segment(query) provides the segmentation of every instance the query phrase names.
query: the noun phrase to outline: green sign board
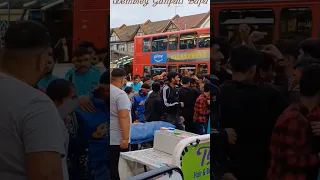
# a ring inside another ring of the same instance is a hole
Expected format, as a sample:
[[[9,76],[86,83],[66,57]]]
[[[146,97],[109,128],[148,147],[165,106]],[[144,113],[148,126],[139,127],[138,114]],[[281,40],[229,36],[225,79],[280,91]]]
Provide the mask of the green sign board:
[[[185,148],[184,152],[182,153],[181,162],[181,168],[183,173],[184,179],[185,180],[206,180],[210,179],[210,142],[205,142],[207,143],[199,144],[196,146],[191,145]]]

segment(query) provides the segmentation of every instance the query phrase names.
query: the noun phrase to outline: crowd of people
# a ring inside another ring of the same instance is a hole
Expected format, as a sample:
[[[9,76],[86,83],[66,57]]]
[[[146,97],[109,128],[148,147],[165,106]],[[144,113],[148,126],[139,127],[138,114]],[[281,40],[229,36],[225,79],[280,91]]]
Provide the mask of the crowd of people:
[[[76,48],[72,56],[73,67],[62,77],[58,77],[53,74],[56,58],[52,48],[49,32],[42,24],[32,21],[19,21],[10,25],[4,37],[5,44],[1,51],[0,75],[1,91],[1,107],[0,112],[1,116],[0,131],[3,140],[0,144],[0,179],[7,179],[24,180],[28,179],[41,180],[69,180],[102,180],[109,179],[109,122],[110,72],[108,63],[103,63],[106,56],[106,50],[97,50],[91,42],[83,42]]]
[[[320,39],[309,38],[302,41],[296,41],[291,39],[281,40],[274,44],[267,45],[256,49],[253,37],[255,32],[250,33],[241,32],[242,44],[229,44],[227,39],[223,37],[211,37],[211,43],[211,78],[211,107],[210,113],[212,150],[211,158],[212,179],[237,180],[292,180],[296,179],[303,180],[315,180],[319,178],[320,152],[318,148],[320,127],[319,105],[320,95]]]
[[[151,78],[150,76],[142,77],[136,74],[131,78],[127,75],[124,69],[116,68],[111,71],[110,104],[110,163],[114,165],[110,167],[110,175],[112,180],[119,180],[119,171],[118,167],[120,152],[124,152],[135,149],[132,145],[130,149],[130,130],[132,123],[145,123],[157,121],[162,121],[170,123],[177,129],[199,134],[207,134],[210,109],[210,84],[209,80],[210,75],[206,74],[197,76],[191,71],[186,71],[183,75],[176,72],[162,72],[161,74],[155,75]],[[132,79],[132,83],[127,81]]]

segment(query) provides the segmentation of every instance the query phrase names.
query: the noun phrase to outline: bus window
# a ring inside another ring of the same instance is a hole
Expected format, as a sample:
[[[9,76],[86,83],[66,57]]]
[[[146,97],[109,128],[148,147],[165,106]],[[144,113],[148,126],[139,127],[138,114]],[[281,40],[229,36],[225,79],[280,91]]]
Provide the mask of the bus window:
[[[164,65],[160,66],[152,66],[151,69],[151,77],[156,76],[154,75],[159,75],[163,72],[166,72],[166,66]]]
[[[229,43],[238,44],[242,44],[245,40],[244,41],[243,36],[247,31],[248,35],[254,31],[258,31],[259,36],[254,43],[257,45],[264,45],[271,44],[273,40],[274,24],[274,14],[272,9],[246,9],[244,10],[224,10],[220,12],[219,19],[220,23],[219,32],[219,36],[228,37]],[[241,29],[240,27],[241,24]]]
[[[279,35],[279,39],[293,39],[299,41],[308,38],[312,36],[312,26],[313,28],[312,21],[312,12],[310,8],[285,8],[281,10],[280,18]]]
[[[207,34],[201,34],[199,37],[199,48],[209,48],[210,46],[210,33],[205,33]]]
[[[150,38],[144,38],[143,41],[143,52],[150,52]]]
[[[168,72],[177,72],[176,65],[168,65]]]
[[[197,33],[195,32],[191,33],[187,33],[183,34],[180,35],[180,49],[194,49],[196,46],[197,37]]]
[[[166,51],[167,49],[167,45],[168,37],[166,36],[161,36],[157,37],[153,37],[152,42],[152,52],[162,51]]]
[[[145,78],[147,75],[151,75],[150,68],[150,66],[144,66],[144,70],[143,75]]]
[[[170,35],[169,38],[169,50],[177,50],[178,48],[178,35],[176,34],[172,34],[174,35]]]
[[[208,68],[207,64],[198,64],[197,73],[198,74],[204,74],[208,73]]]
[[[195,72],[196,68],[196,65],[192,65],[188,64],[189,65],[179,65],[179,69],[178,69],[180,74],[183,74],[184,75],[189,71]]]

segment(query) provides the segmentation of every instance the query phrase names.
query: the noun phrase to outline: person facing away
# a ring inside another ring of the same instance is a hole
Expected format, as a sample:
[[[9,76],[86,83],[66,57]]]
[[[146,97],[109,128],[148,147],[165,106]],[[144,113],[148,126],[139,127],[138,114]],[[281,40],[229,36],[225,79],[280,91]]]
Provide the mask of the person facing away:
[[[204,90],[202,94],[197,98],[194,107],[194,113],[193,120],[196,126],[196,132],[201,135],[206,134],[207,130],[210,110],[210,84],[206,82],[204,85]]]
[[[255,79],[255,83],[260,84],[269,83],[273,83],[275,78],[275,68],[276,64],[273,58],[267,54],[266,53],[262,53],[261,61],[258,64],[256,70]]]
[[[133,89],[135,93],[139,92],[140,88],[141,90],[142,83],[140,83],[140,77],[139,76],[135,76],[133,79],[133,84],[132,82],[131,86]]]
[[[190,85],[191,78],[187,76],[184,76],[182,79],[182,84],[183,84],[181,88],[179,88],[179,101],[184,103],[184,106],[185,107],[181,108],[181,116],[183,116],[184,120],[185,130],[189,132],[196,133],[196,130],[193,122],[194,108],[195,103],[200,94],[198,90],[194,88],[191,88]]]
[[[47,65],[45,76],[37,83],[38,88],[46,89],[51,82],[57,79],[58,79],[58,77],[54,75],[53,76],[53,71],[55,64],[54,60],[52,59],[54,58],[50,59],[49,58]]]
[[[148,93],[150,90],[150,86],[147,84],[143,84],[141,87],[141,88],[138,93],[133,96],[132,107],[132,112],[134,112],[134,116],[135,115],[133,120],[136,122],[140,122],[143,123],[146,121],[145,118],[145,102],[148,97]]]
[[[179,79],[179,74],[175,72],[169,72],[167,76],[169,83],[163,87],[161,94],[161,99],[164,106],[164,109],[166,114],[166,118],[169,123],[171,123],[176,126],[177,129],[183,130],[183,126],[182,125],[183,123],[180,116],[179,115],[181,106],[182,107],[184,107],[184,103],[179,101],[179,93],[177,88],[176,87],[177,84],[179,84],[180,78]]]
[[[278,180],[276,179],[291,180],[295,179],[308,180],[317,179],[320,165],[320,158],[319,137],[314,137],[315,129],[314,122],[319,124],[320,114],[320,110],[319,106],[320,98],[320,86],[319,82],[320,74],[320,64],[311,64],[303,71],[300,80],[300,101],[289,106],[281,115],[278,119],[271,137],[270,150],[271,163],[268,172],[268,180]]]
[[[52,49],[50,43],[50,36],[47,29],[39,23],[34,21],[18,21],[9,26],[5,35],[5,47],[1,55],[0,83],[6,87],[0,89],[1,106],[0,113],[1,118],[0,133],[2,140],[0,147],[0,177],[4,180],[25,180],[29,179],[40,180],[60,180],[67,179],[68,175],[63,173],[62,167],[66,164],[61,160],[66,154],[64,143],[66,139],[67,131],[57,109],[51,99],[45,94],[34,88],[39,81],[45,74],[48,60],[52,58]]]
[[[122,69],[118,68],[112,69],[111,78],[110,93],[113,97],[110,97],[110,151],[109,155],[110,159],[109,158],[110,166],[110,180],[120,180],[118,166],[119,162],[120,152],[128,151],[130,140],[130,129],[132,120],[131,119],[131,103],[127,95],[121,88],[124,84],[124,80],[126,76],[126,72]]]
[[[66,73],[65,78],[67,80],[73,83],[77,91],[77,95],[78,97],[83,96],[91,96],[92,91],[97,87],[98,87],[100,76],[101,74],[99,70],[95,68],[93,68],[92,69],[90,52],[86,48],[80,47],[75,50],[73,56],[72,62],[74,63],[74,68],[72,68]]]
[[[153,92],[149,95],[145,102],[145,118],[146,122],[159,121],[160,121],[164,113],[162,106],[160,94],[161,85],[158,82],[154,82],[152,85]]]
[[[269,158],[268,146],[272,131],[276,120],[287,106],[286,102],[282,96],[280,91],[270,84],[262,84],[258,85],[254,83],[257,63],[261,60],[261,53],[244,45],[238,45],[232,50],[230,62],[233,73],[233,80],[224,82],[220,89],[220,104],[221,116],[219,122],[220,128],[231,128],[235,130],[237,138],[234,144],[229,144],[227,154],[230,160],[225,165],[225,179],[254,180],[261,179],[265,179],[267,173]]]

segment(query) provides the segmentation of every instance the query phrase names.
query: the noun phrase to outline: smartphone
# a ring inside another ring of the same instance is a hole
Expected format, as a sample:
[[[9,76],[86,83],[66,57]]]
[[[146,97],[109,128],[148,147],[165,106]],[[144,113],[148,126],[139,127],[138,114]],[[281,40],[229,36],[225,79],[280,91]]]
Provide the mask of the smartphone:
[[[62,119],[64,119],[69,115],[75,111],[79,108],[79,104],[77,99],[72,99],[74,100],[67,100],[64,104],[59,107],[58,106],[58,111]]]

